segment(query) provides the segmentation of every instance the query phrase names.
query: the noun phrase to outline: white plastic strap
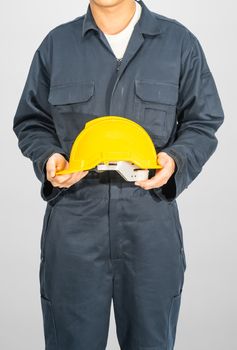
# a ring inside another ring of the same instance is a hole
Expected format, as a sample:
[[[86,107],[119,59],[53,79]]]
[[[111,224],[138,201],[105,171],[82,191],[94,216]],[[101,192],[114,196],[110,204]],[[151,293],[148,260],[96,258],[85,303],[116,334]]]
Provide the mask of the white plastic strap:
[[[117,162],[111,162],[107,164],[102,163],[98,164],[96,168],[98,171],[113,170],[117,171],[126,181],[135,181],[144,180],[148,179],[149,171],[148,169],[141,169],[134,164],[130,162],[124,161],[119,161]]]

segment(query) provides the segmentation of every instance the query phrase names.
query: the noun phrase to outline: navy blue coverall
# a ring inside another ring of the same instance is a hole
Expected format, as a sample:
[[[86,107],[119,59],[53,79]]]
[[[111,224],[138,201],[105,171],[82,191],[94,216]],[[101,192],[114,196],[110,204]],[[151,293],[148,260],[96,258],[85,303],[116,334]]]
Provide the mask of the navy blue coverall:
[[[86,14],[53,28],[45,37],[35,52],[14,119],[13,129],[18,138],[20,151],[32,161],[35,174],[42,184],[41,195],[46,204],[41,238],[40,289],[44,326],[46,350],[102,350],[106,348],[110,314],[111,299],[113,301],[118,341],[122,350],[173,350],[186,265],[182,231],[176,199],[191,183],[201,171],[203,166],[216,149],[218,141],[215,133],[224,120],[223,110],[214,80],[199,41],[193,33],[179,22],[151,11],[141,0],[142,14],[134,29],[122,61],[117,60],[103,33],[96,25],[89,4]],[[134,120],[146,129],[154,142],[157,152],[164,151],[175,160],[176,170],[166,184],[159,188],[145,190],[131,182],[126,182],[117,172],[109,171],[98,173],[91,171],[80,181],[68,188],[53,187],[46,177],[46,162],[53,153],[62,153],[68,161],[72,143],[87,121],[105,115],[118,115]]]

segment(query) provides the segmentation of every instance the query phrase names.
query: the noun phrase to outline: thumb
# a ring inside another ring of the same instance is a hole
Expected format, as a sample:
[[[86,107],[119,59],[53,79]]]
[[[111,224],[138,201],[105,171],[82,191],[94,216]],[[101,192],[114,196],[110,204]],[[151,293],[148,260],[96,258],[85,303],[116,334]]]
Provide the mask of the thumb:
[[[54,177],[55,175],[55,171],[51,169],[50,174],[51,177]]]
[[[47,170],[49,174],[49,176],[53,178],[54,177],[56,176],[56,171],[58,170],[62,170],[64,169],[66,164],[67,164],[67,160],[64,157],[64,156],[58,153],[54,153],[49,159],[47,165]]]
[[[50,163],[50,168],[49,172],[51,177],[55,177],[56,170],[56,166],[55,161],[53,158],[52,161]]]
[[[64,156],[60,154],[56,154],[55,157],[55,169],[56,167],[55,171],[58,171],[66,169],[69,167],[69,163],[68,162],[64,157]]]
[[[55,154],[54,154],[48,159],[47,166],[47,171],[50,177],[55,177],[56,171],[56,161]]]
[[[168,161],[167,156],[164,152],[159,152],[157,155],[157,160],[158,164],[161,164],[159,165],[164,166],[167,162]]]

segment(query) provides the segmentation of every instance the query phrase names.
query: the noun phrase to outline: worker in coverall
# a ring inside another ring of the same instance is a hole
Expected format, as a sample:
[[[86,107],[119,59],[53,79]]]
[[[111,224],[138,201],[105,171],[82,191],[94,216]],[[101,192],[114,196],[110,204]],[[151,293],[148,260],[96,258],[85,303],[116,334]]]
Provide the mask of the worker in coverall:
[[[45,37],[35,52],[14,120],[14,131],[19,141],[19,147],[23,155],[31,159],[36,176],[42,182],[41,195],[46,205],[41,237],[40,290],[43,315],[46,350],[106,350],[111,302],[113,300],[117,336],[121,350],[172,350],[174,346],[186,264],[182,230],[176,199],[188,187],[201,171],[203,166],[214,152],[218,143],[215,133],[224,120],[223,109],[213,77],[199,41],[193,33],[178,21],[163,16],[148,9],[143,1],[133,0],[95,0],[89,2],[86,14],[53,28]],[[116,171],[85,171],[55,176],[55,170],[67,168],[71,148],[74,140],[89,120],[106,115],[121,116],[131,119],[145,128],[154,142],[158,160],[164,168],[150,171],[148,180],[128,182]]]

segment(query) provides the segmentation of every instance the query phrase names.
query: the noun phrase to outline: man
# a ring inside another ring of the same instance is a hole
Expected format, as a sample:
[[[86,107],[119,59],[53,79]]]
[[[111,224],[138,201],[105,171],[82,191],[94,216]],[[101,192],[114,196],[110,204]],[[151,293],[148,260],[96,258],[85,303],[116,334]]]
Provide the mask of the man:
[[[186,266],[182,232],[176,199],[191,183],[201,171],[203,166],[214,152],[218,143],[215,133],[224,120],[223,110],[213,77],[198,39],[183,25],[177,21],[150,11],[141,0],[90,0],[86,14],[51,30],[35,52],[25,86],[15,115],[13,128],[19,140],[19,146],[23,154],[32,160],[36,176],[42,182],[41,196],[47,203],[44,219],[41,242],[40,287],[44,324],[46,350],[102,350],[106,349],[111,304],[113,300],[118,339],[121,350],[173,350]],[[127,182],[117,172],[107,171],[101,173],[86,171],[65,175],[55,175],[56,170],[67,168],[72,143],[87,121],[105,115],[117,115],[132,119],[144,127],[150,135],[156,148],[158,161],[163,167],[143,181]]]

